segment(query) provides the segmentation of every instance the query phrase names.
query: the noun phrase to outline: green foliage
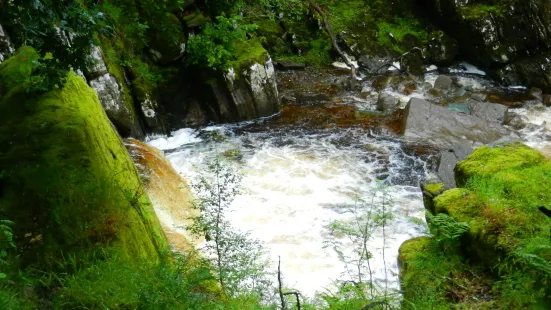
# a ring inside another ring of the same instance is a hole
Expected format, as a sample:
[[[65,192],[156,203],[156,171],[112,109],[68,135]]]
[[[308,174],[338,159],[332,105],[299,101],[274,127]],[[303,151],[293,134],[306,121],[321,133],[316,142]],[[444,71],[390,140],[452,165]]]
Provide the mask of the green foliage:
[[[226,18],[222,16],[216,17],[217,23],[213,24],[207,24],[198,35],[190,37],[188,43],[188,63],[191,64],[205,66],[217,70],[230,69],[236,60],[236,43],[247,41],[246,33],[255,30],[258,26],[249,24],[242,25],[238,23],[242,20],[238,15],[231,18]]]
[[[67,74],[71,68],[83,68],[85,64],[82,55],[87,55],[93,39],[93,34],[102,23],[102,15],[96,10],[92,8],[86,8],[78,1],[42,0],[24,0],[20,1],[4,1],[1,5],[0,16],[12,33],[17,34],[16,39],[19,44],[33,46],[40,54],[51,56],[33,60],[32,75],[27,80],[27,90],[42,92],[63,86]]]
[[[506,4],[489,5],[487,4],[472,4],[461,7],[460,12],[463,17],[470,20],[477,19],[489,16],[496,16],[494,17],[502,16],[506,13],[508,8]]]
[[[8,265],[7,257],[9,251],[16,248],[14,241],[14,237],[12,227],[15,224],[11,221],[7,220],[0,220],[0,265]],[[0,280],[7,276],[4,272],[0,272]]]
[[[336,252],[341,262],[345,264],[346,270],[345,277],[338,280],[344,282],[344,288],[348,288],[347,283],[357,283],[355,290],[342,291],[338,300],[342,301],[345,292],[352,295],[343,299],[348,302],[363,303],[382,296],[386,299],[390,296],[386,287],[377,287],[374,283],[370,261],[374,256],[369,250],[369,246],[376,231],[382,231],[384,239],[385,227],[392,218],[391,210],[393,203],[386,189],[382,185],[366,199],[358,199],[352,206],[344,208],[345,213],[350,215],[350,219],[333,221],[328,225],[329,237],[325,245]],[[328,297],[328,301],[336,302],[334,298]],[[382,260],[386,263],[384,250]],[[352,246],[352,251],[347,250]]]
[[[206,241],[203,250],[207,257],[215,268],[217,280],[223,292],[233,298],[246,298],[258,299],[268,293],[271,285],[266,276],[263,248],[259,241],[252,239],[248,233],[241,232],[232,227],[226,218],[227,213],[235,197],[241,192],[240,187],[241,176],[229,166],[222,163],[222,158],[218,156],[207,165],[207,169],[192,186],[198,194],[194,206],[200,214],[192,218],[192,223],[187,229],[194,235],[198,237],[204,237]],[[213,141],[219,140],[219,136],[213,134]]]
[[[412,35],[422,42],[426,42],[428,35],[426,31],[421,26],[418,20],[409,18],[405,19],[399,18],[392,23],[386,22],[382,22],[378,23],[379,32],[378,33],[377,41],[380,45],[394,49],[396,52],[400,53],[407,52],[402,48],[401,43],[406,35]]]
[[[435,216],[428,212],[427,213],[427,217],[429,226],[432,234],[436,236],[436,241],[443,243],[453,241],[458,239],[462,236],[469,231],[469,225],[463,222],[459,222],[454,219],[443,213],[438,214]]]

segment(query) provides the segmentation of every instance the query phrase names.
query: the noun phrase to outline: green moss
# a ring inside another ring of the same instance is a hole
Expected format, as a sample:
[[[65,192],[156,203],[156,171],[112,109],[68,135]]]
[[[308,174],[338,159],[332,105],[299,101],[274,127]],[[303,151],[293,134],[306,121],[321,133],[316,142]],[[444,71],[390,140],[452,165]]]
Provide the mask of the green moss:
[[[155,261],[158,257],[158,252],[167,248],[166,240],[148,198],[144,193],[138,174],[119,137],[108,120],[93,90],[76,74],[70,73],[64,88],[38,95],[25,94],[22,86],[12,85],[0,102],[0,165],[5,171],[1,186],[0,209],[4,216],[16,223],[15,232],[20,266],[39,265],[42,272],[52,269],[66,256],[90,257],[91,253],[102,253],[115,252],[122,256],[135,261],[146,259]],[[11,78],[9,67],[21,60],[19,54],[0,67],[0,83],[6,85]]]
[[[429,184],[424,187],[424,190],[428,191],[429,193],[433,195],[437,195],[443,188],[444,190],[444,184],[440,183],[436,183],[438,184]]]
[[[549,161],[542,154],[520,143],[513,143],[502,147],[491,148],[486,146],[479,148],[469,156],[465,161],[458,163],[455,169],[456,175],[456,180],[459,186],[463,186],[469,178],[475,176],[484,177],[489,176],[504,170],[517,170],[539,165],[543,162]]]
[[[412,18],[405,18],[401,19],[397,19],[392,22],[380,22],[377,24],[379,31],[377,38],[378,44],[390,48],[399,53],[408,52],[403,42],[406,36],[409,35],[414,37],[421,43],[426,43],[428,39],[428,34],[425,29],[423,29],[419,21]]]
[[[255,38],[244,42],[236,42],[236,51],[235,53],[237,57],[234,63],[233,67],[239,71],[249,67],[255,63],[264,64],[269,60],[269,55],[265,48],[262,45],[259,39]]]
[[[551,279],[551,240],[549,236],[550,220],[537,209],[541,206],[551,207],[551,162],[540,153],[520,143],[512,143],[493,148],[485,147],[477,149],[467,159],[456,166],[456,177],[459,184],[467,188],[448,190],[434,200],[436,213],[447,213],[456,220],[468,223],[470,228],[467,238],[463,240],[464,246],[470,258],[490,268],[505,279],[496,286],[496,290],[502,291],[504,296],[501,302],[504,308],[523,308],[532,305],[549,303],[549,289],[546,285]],[[521,286],[523,294],[514,293]]]
[[[10,78],[3,79],[2,84],[3,89],[4,87],[4,92],[17,86],[24,83],[31,73],[32,67],[32,62],[38,60],[39,56],[33,48],[26,46],[20,48],[15,56],[7,60],[0,65],[0,70],[4,71],[6,76],[9,76]]]
[[[433,237],[419,237],[404,242],[399,249],[399,258],[401,283],[404,300],[402,304],[402,309],[495,309],[495,301],[489,297],[488,277],[477,268],[473,268],[464,263],[459,249],[452,247],[442,247]],[[485,295],[484,299],[479,297]]]
[[[460,13],[463,18],[467,20],[474,20],[490,16],[496,17],[497,16],[503,16],[507,11],[507,4],[488,5],[486,4],[473,4],[471,5],[467,5],[460,8]]]

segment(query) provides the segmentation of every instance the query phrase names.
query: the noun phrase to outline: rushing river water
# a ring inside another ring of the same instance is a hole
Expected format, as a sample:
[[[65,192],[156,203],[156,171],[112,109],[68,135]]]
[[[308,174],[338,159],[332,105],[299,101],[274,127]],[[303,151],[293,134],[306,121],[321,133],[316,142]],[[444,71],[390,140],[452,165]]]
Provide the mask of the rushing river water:
[[[399,290],[397,257],[399,247],[404,241],[427,233],[421,192],[418,183],[430,174],[434,163],[434,156],[413,151],[409,145],[391,134],[374,134],[367,129],[351,128],[308,129],[290,124],[283,126],[265,126],[272,120],[265,119],[239,124],[208,127],[200,130],[182,129],[173,133],[171,137],[152,137],[148,143],[163,150],[174,167],[184,178],[193,183],[204,164],[219,154],[229,150],[239,150],[240,160],[233,162],[243,176],[242,185],[244,192],[235,199],[228,217],[232,224],[242,230],[249,231],[264,243],[275,266],[280,255],[286,287],[292,287],[311,297],[317,292],[330,288],[335,279],[348,280],[344,264],[333,249],[325,246],[330,236],[327,225],[335,220],[348,220],[352,217],[344,211],[353,204],[355,196],[369,199],[383,185],[392,202],[386,211],[393,216],[383,232],[382,227],[377,228],[369,242],[369,251],[374,255],[371,261],[374,283],[380,287],[388,286],[392,290]],[[531,124],[520,132],[528,144],[550,154],[549,125],[543,122],[551,120],[551,111],[539,104],[512,111],[524,117],[525,122]],[[475,89],[484,89],[492,85],[481,77],[461,77],[461,82]],[[218,131],[226,137],[225,141],[214,144],[203,139],[205,131]],[[349,96],[347,100],[361,109],[372,108],[375,103]],[[408,96],[400,95],[400,99],[404,104],[411,96],[422,97],[423,93],[415,92]],[[426,80],[432,83],[437,76],[428,74]]]

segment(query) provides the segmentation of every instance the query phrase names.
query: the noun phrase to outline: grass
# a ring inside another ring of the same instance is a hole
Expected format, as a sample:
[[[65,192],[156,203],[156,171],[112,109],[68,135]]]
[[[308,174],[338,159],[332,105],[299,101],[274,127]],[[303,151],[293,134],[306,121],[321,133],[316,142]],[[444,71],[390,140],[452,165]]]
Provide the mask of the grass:
[[[551,162],[538,152],[520,143],[513,143],[492,148],[488,147],[480,148],[456,166],[456,178],[461,188],[448,190],[434,199],[434,209],[436,213],[443,213],[460,222],[469,224],[469,230],[461,241],[461,248],[472,266],[479,266],[492,273],[498,279],[492,283],[493,292],[501,296],[498,302],[500,308],[514,309],[547,308],[551,302],[551,291],[548,285],[551,281],[551,257],[550,220],[537,209],[541,206],[551,207]]]

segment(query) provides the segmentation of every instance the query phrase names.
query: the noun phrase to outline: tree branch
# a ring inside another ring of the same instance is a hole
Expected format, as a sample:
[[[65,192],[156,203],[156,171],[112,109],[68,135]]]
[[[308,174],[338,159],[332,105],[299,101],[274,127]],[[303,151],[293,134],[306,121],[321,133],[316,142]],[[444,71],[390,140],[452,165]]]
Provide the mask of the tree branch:
[[[347,55],[341,50],[337,42],[336,36],[333,33],[330,25],[328,21],[326,12],[320,7],[311,0],[307,0],[310,8],[315,12],[319,14],[322,19],[324,27],[331,40],[333,48],[341,57],[347,65],[351,68],[351,72],[352,76],[356,76],[356,68],[354,64],[349,60]]]

